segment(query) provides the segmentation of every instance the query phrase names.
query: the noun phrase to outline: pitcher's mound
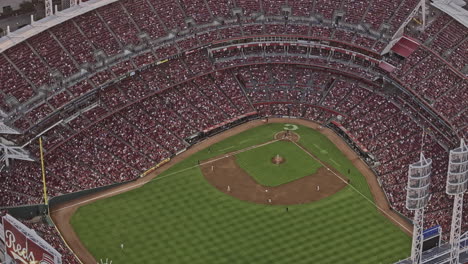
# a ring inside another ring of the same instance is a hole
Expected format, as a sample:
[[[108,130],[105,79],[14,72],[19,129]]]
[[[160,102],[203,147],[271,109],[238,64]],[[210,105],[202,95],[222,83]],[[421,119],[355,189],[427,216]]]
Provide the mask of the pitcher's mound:
[[[274,156],[271,160],[272,163],[276,165],[278,165],[283,163],[287,160],[285,158],[279,155],[275,155],[277,156]]]

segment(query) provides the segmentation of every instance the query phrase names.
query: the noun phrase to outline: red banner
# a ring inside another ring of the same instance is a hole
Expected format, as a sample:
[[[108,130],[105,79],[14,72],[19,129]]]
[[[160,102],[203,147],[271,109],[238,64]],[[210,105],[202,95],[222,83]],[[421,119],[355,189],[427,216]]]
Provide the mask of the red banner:
[[[6,253],[10,258],[14,260],[18,263],[25,263],[23,262],[29,263],[27,253],[27,240],[26,236],[9,222],[4,220],[4,229],[5,239]],[[20,261],[24,259],[26,261]]]
[[[44,264],[54,264],[54,257],[48,252],[31,240],[28,239],[27,243],[28,247],[28,252],[30,252],[33,257],[37,260],[41,260],[37,263]]]
[[[21,223],[10,216],[3,218],[5,246],[6,252],[6,263],[25,264],[35,263],[46,264],[56,264],[61,263],[61,258],[58,253],[32,230],[28,228]]]

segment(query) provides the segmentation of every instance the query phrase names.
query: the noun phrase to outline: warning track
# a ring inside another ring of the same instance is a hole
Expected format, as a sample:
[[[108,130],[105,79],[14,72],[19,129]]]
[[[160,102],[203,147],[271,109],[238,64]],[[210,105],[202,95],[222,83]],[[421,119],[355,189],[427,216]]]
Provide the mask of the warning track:
[[[240,125],[206,140],[192,147],[185,152],[175,157],[169,162],[148,175],[133,182],[109,189],[102,192],[77,199],[51,208],[51,216],[64,239],[83,263],[96,263],[95,259],[83,245],[74,231],[70,223],[70,219],[79,207],[93,202],[102,199],[117,195],[139,187],[150,181],[162,178],[157,176],[168,169],[175,164],[185,159],[195,153],[213,144],[239,133],[264,124],[261,120],[257,120],[244,124]],[[411,234],[412,226],[395,212],[390,209],[384,194],[377,181],[376,177],[367,166],[341,138],[332,131],[328,129],[320,127],[319,125],[309,121],[297,119],[270,118],[268,122],[298,124],[310,127],[319,131],[335,143],[335,144],[365,177],[372,193],[374,201],[369,201],[375,204],[380,212],[406,233]]]

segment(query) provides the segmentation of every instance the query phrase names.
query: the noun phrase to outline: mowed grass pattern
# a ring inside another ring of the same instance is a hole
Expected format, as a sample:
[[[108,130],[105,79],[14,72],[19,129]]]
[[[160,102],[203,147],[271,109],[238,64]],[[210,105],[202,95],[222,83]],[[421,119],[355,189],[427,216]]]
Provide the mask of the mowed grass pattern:
[[[240,201],[218,191],[207,182],[196,165],[198,161],[271,140],[275,133],[283,129],[283,124],[267,124],[232,137],[197,153],[174,166],[141,188],[81,207],[73,217],[71,222],[83,243],[97,259],[110,258],[115,264],[126,263],[230,263],[253,263],[257,264],[284,263],[392,263],[409,255],[411,239],[378,212],[375,207],[354,190],[348,187],[334,195],[315,203],[291,206],[287,213],[284,206],[266,206]],[[329,140],[314,130],[301,126],[296,132],[301,136],[300,144],[329,164],[336,162],[338,170],[349,177],[353,186],[364,195],[372,199],[368,186],[364,178]],[[124,242],[124,249],[119,248]],[[352,173],[347,174],[348,167]]]
[[[267,186],[278,186],[298,179],[315,173],[322,165],[293,143],[285,141],[279,141],[237,154],[236,155],[236,160],[239,166],[245,170],[250,175],[260,184]],[[271,159],[277,155],[285,158],[285,162],[281,164],[273,164]]]

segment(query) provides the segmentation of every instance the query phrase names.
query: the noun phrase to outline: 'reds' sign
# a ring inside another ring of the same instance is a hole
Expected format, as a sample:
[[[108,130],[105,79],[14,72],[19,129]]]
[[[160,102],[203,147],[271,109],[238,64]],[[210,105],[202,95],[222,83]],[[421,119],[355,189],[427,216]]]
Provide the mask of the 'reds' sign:
[[[9,215],[7,215],[2,218],[3,222],[5,251],[6,255],[6,264],[62,264],[61,255],[43,239],[37,235],[35,231],[30,229]]]

